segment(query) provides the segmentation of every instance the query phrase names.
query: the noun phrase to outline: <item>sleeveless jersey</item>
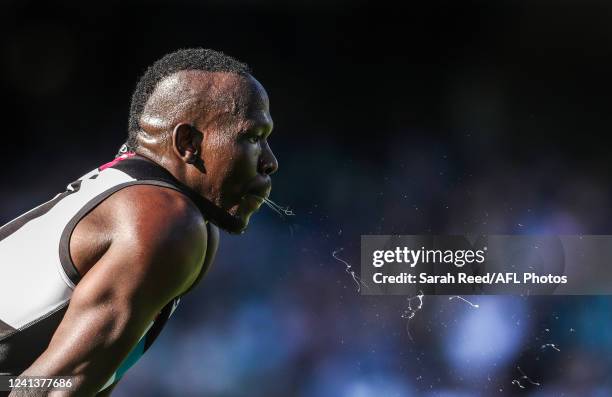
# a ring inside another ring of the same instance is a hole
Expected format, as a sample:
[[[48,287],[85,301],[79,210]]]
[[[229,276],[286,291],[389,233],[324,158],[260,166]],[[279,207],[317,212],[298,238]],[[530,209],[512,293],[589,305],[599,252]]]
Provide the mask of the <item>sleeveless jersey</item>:
[[[167,170],[147,159],[129,152],[90,172],[67,186],[66,190],[47,202],[22,215],[0,228],[0,374],[20,375],[44,352],[67,309],[73,291],[81,277],[72,261],[69,250],[70,237],[78,222],[99,204],[115,192],[132,185],[155,185],[174,189],[186,195],[197,205],[206,221],[208,240],[205,262],[196,284],[213,261],[218,244],[219,231],[210,221],[215,209],[210,203],[174,178]],[[179,303],[181,297],[177,296],[162,309],[148,327],[138,342],[101,390],[118,380],[144,353],[152,344]]]

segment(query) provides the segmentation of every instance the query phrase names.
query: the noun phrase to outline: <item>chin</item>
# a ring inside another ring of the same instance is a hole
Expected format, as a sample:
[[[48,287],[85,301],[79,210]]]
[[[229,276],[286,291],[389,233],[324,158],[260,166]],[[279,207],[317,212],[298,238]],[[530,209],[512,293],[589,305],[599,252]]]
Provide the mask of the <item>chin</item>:
[[[221,229],[231,234],[242,234],[246,230],[249,223],[249,220],[253,212],[245,208],[241,208],[241,206],[237,205],[229,209],[225,209],[220,206],[216,205],[209,201],[205,200],[208,209],[206,218]]]
[[[246,215],[231,215],[231,222],[227,222],[227,224],[219,227],[232,234],[241,234],[245,232],[249,224],[251,213]]]

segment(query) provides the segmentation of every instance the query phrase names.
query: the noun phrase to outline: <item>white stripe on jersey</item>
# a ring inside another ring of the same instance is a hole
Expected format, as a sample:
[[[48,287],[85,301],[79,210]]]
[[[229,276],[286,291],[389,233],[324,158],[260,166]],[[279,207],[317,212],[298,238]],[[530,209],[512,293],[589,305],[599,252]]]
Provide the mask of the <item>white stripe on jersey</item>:
[[[73,217],[89,202],[100,194],[122,183],[136,180],[124,172],[111,168],[107,168],[98,174],[97,169],[83,176],[79,189],[70,188],[73,193],[67,195],[60,200],[45,214],[29,221],[16,231],[0,241],[0,319],[14,328],[18,329],[54,310],[70,299],[74,285],[65,272],[60,261],[59,247],[62,233]],[[26,217],[32,210],[18,218]],[[97,175],[96,179],[87,179]]]

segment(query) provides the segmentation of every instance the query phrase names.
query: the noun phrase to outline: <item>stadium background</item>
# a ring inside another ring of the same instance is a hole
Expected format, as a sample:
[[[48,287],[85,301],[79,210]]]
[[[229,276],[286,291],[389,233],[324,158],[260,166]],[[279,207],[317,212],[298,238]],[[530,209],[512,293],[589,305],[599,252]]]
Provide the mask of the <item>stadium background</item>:
[[[611,130],[612,4],[601,1],[484,1],[395,3],[355,1],[269,2],[254,0],[201,2],[184,0],[173,2],[2,2],[0,85],[3,94],[2,119],[0,222],[4,223],[62,190],[68,182],[112,158],[125,136],[129,98],[138,76],[155,59],[176,48],[198,46],[220,49],[248,63],[269,92],[276,127],[270,141],[281,165],[275,178],[272,199],[295,210],[292,228],[264,207],[253,219],[249,233],[240,237],[224,236],[216,264],[196,292],[186,298],[158,341],[120,384],[113,396],[285,396],[342,397],[519,395],[540,396],[612,396],[611,298],[605,297],[473,297],[480,309],[442,297],[425,297],[423,308],[410,323],[412,342],[402,315],[408,303],[404,297],[360,297],[343,264],[333,258],[332,253],[356,266],[359,262],[359,235],[374,233],[504,233],[611,234],[608,136]],[[511,384],[520,377],[517,366],[542,386]],[[545,343],[555,343],[561,351],[540,348]]]

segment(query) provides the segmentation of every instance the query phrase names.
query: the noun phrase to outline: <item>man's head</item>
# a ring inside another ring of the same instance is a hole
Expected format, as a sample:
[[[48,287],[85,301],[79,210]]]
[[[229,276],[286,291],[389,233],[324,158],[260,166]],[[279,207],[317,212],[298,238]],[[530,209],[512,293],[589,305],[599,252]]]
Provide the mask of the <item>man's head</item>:
[[[251,74],[246,65],[222,53],[206,49],[188,49],[171,53],[154,63],[140,79],[132,98],[130,112],[128,145],[138,153],[153,159],[169,170],[179,180],[228,213],[234,221],[220,226],[232,232],[240,232],[246,228],[250,216],[270,193],[270,175],[277,170],[278,164],[267,142],[272,126],[267,93],[261,85]]]

